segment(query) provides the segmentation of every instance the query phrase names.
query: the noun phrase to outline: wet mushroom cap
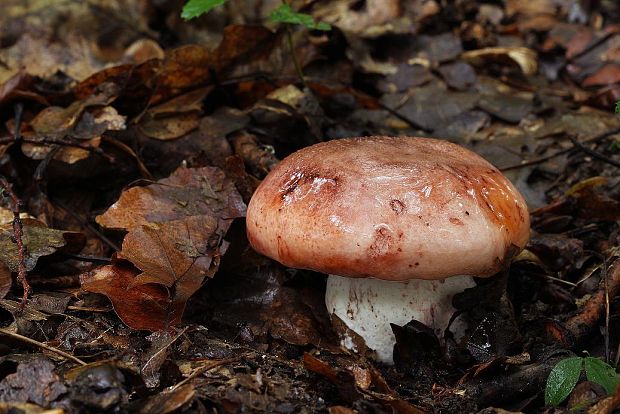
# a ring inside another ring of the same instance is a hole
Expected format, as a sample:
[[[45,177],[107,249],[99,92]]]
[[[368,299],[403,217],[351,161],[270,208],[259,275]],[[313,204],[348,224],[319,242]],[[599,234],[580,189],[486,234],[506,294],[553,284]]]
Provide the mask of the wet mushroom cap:
[[[373,277],[387,280],[440,279],[456,275],[490,276],[498,272],[511,247],[523,248],[529,236],[529,216],[524,199],[502,173],[478,155],[462,147],[443,140],[405,137],[369,137],[341,139],[320,143],[295,152],[280,162],[263,181],[250,201],[247,214],[247,231],[250,242],[255,250],[288,266],[353,277]]]

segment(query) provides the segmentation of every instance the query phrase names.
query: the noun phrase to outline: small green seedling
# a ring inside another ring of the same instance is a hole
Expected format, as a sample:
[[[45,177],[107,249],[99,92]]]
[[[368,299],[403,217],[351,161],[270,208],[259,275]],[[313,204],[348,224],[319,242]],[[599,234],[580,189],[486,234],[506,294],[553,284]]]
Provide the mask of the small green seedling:
[[[270,13],[269,20],[276,23],[295,24],[301,25],[309,29],[327,31],[331,30],[331,26],[323,22],[316,22],[312,16],[308,14],[296,12],[285,0],[283,0],[281,5],[279,6]],[[188,0],[183,9],[181,14],[182,18],[188,20],[199,16],[210,11],[214,8],[223,4],[229,0]],[[290,26],[286,26],[288,46],[298,75],[303,85],[307,87],[301,65],[297,56],[293,45],[292,32]]]
[[[615,113],[620,113],[620,101],[617,101],[615,107]]]
[[[316,22],[311,15],[294,11],[289,4],[283,3],[272,11],[269,17],[270,21],[279,23],[298,24],[310,29],[327,31],[331,30],[331,26],[323,22]],[[187,20],[198,17],[201,15],[210,11],[216,7],[225,3],[229,0],[189,0],[185,5],[180,16]]]
[[[223,4],[228,0],[189,0],[183,8],[181,15],[182,19],[189,20],[198,17],[203,14],[208,12],[214,8]]]
[[[608,394],[614,393],[617,387],[620,382],[620,378],[616,372],[615,368],[606,363],[600,359],[587,356],[589,357],[574,357],[565,359],[557,363],[551,371],[547,380],[545,391],[545,405],[556,406],[565,400],[575,387],[585,366],[586,380],[599,384],[605,389]]]

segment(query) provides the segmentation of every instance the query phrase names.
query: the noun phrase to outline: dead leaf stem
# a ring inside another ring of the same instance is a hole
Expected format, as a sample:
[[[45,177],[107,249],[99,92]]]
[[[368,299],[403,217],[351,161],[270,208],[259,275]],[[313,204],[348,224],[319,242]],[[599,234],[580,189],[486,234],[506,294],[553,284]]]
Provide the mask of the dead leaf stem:
[[[523,168],[529,166],[540,164],[547,161],[560,156],[567,154],[576,150],[577,148],[575,146],[554,152],[555,153],[538,158],[532,160],[524,161],[520,163],[501,168],[499,169],[503,172],[511,170]],[[605,132],[583,140],[580,144],[596,142],[615,134],[620,133],[620,128],[615,128]]]
[[[610,158],[594,150],[587,147],[581,143],[573,136],[569,136],[569,138],[574,147],[591,156],[601,161],[616,167],[620,168],[620,162]]]
[[[48,351],[59,355],[65,358],[77,363],[81,365],[87,365],[87,363],[72,355],[65,352],[61,350],[50,346],[38,341],[7,330],[3,328],[0,328],[0,334],[8,336],[21,341],[38,347]]]
[[[577,342],[584,338],[595,327],[601,316],[605,313],[606,321],[609,316],[604,312],[608,309],[609,303],[609,298],[615,297],[620,291],[620,259],[616,259],[609,268],[605,266],[601,276],[603,280],[598,291],[591,296],[578,313],[569,318],[565,323],[564,326]]]

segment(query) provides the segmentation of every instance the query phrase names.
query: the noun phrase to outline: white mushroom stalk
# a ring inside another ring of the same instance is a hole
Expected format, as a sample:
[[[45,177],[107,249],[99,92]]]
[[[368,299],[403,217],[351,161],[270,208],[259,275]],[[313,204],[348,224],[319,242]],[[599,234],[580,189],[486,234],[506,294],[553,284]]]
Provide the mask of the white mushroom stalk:
[[[346,324],[365,339],[369,347],[376,350],[379,359],[390,363],[394,340],[389,323],[402,325],[414,318],[438,331],[440,337],[452,314],[451,299],[454,294],[473,285],[472,280],[458,275],[488,277],[498,272],[512,247],[523,248],[529,237],[529,217],[524,199],[506,177],[497,169],[475,153],[444,140],[404,137],[345,138],[321,143],[300,150],[281,161],[262,182],[249,203],[246,222],[248,239],[255,250],[290,267],[309,269],[343,278],[329,277],[327,297],[328,312],[334,312]]]
[[[389,364],[393,363],[393,350],[396,340],[389,323],[402,326],[414,319],[433,329],[437,337],[441,339],[455,311],[452,305],[452,296],[476,285],[471,276],[459,276],[441,280],[419,280],[415,279],[403,282],[388,281],[369,278],[352,278],[329,275],[327,282],[325,301],[328,313],[337,316],[351,330],[363,338],[367,347],[376,352],[376,356],[379,361]],[[346,332],[339,332],[341,339],[341,345],[350,350],[357,351],[355,343]],[[458,319],[449,328],[458,336],[462,335],[465,327]]]

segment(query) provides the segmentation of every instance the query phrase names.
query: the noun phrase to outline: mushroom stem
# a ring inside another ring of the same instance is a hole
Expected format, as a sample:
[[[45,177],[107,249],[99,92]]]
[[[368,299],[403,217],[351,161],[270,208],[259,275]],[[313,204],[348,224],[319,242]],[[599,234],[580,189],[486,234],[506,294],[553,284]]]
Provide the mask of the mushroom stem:
[[[347,327],[362,337],[369,349],[376,351],[378,361],[393,365],[393,347],[395,343],[395,337],[390,327],[390,323],[402,326],[414,319],[432,328],[441,340],[455,310],[452,305],[452,296],[476,284],[471,276],[458,276],[440,280],[421,280],[417,279],[401,282],[367,278],[352,278],[329,275],[325,297],[328,313],[337,315]],[[339,332],[342,346],[354,350],[355,346],[346,333]]]

